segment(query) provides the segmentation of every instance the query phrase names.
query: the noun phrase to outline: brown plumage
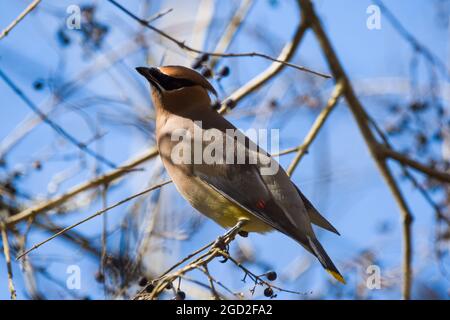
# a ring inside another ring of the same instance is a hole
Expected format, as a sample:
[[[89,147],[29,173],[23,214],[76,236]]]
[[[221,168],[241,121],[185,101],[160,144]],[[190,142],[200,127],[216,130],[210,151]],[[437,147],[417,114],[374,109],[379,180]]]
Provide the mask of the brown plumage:
[[[242,230],[250,232],[266,232],[275,229],[291,237],[318,258],[323,267],[339,281],[345,281],[315,236],[311,223],[338,234],[337,230],[319,213],[302,193],[291,181],[288,175],[268,153],[261,149],[256,148],[255,144],[238,131],[234,137],[227,130],[236,130],[233,125],[211,108],[209,93],[217,94],[207,79],[195,71],[181,66],[167,66],[158,68],[138,67],[137,71],[147,79],[153,87],[152,98],[156,111],[156,133],[158,149],[164,165],[178,190],[196,209],[226,228],[233,227],[240,220],[246,220]],[[202,159],[196,162],[196,144],[206,150],[213,145],[213,141],[224,147],[222,153],[215,151],[213,162]],[[245,163],[241,164],[237,163],[239,150],[244,150]],[[196,136],[196,132],[217,137],[210,140]],[[180,163],[179,158],[192,160],[188,163],[184,161]],[[250,159],[257,159],[256,163],[250,164]],[[229,164],[227,156],[235,162]],[[221,142],[214,141],[218,137],[222,138]],[[184,135],[179,134],[183,129]]]

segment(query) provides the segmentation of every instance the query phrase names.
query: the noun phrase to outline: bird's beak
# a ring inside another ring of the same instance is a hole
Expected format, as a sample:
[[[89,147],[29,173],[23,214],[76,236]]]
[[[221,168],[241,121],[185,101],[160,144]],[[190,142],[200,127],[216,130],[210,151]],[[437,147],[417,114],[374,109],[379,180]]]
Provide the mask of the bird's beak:
[[[136,71],[146,78],[150,83],[153,86],[157,89],[161,91],[164,91],[164,89],[160,84],[158,80],[160,73],[158,69],[153,67],[149,68],[145,67],[136,67]]]

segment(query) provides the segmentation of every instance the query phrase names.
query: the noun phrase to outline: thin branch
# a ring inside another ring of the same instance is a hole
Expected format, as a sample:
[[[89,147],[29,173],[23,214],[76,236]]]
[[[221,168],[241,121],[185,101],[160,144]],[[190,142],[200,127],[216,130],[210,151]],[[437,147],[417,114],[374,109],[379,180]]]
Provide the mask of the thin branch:
[[[170,8],[162,12],[160,12],[155,15],[147,20],[149,24],[150,23],[151,23],[159,19],[172,12],[173,10],[173,8]]]
[[[199,254],[215,244],[216,241],[213,241],[196,250],[191,253],[187,256],[176,263],[163,273],[157,278],[152,281],[153,282],[160,280],[172,271],[183,264]],[[146,290],[148,286],[147,284],[138,294],[143,294]]]
[[[380,145],[378,151],[382,155],[387,158],[389,158],[423,173],[437,180],[441,181],[445,183],[450,183],[450,173],[445,172],[437,170],[433,168],[423,164],[408,157],[387,147]]]
[[[304,140],[301,146],[297,147],[298,149],[297,153],[295,157],[291,163],[286,171],[290,177],[305,154],[308,150],[311,144],[314,140],[322,127],[338,102],[341,95],[342,95],[344,88],[343,82],[338,82],[335,87],[331,96],[328,101],[326,106],[320,113],[317,117],[313,125]]]
[[[10,31],[27,15],[42,1],[40,0],[34,0],[16,19],[12,21],[10,25],[5,28],[1,33],[0,36],[0,40],[6,36],[7,36]]]
[[[152,191],[161,187],[172,182],[168,180],[161,183],[157,184],[138,193],[124,199],[110,206],[98,211],[97,212],[78,222],[61,230],[45,240],[35,245],[31,248],[20,254],[16,259],[17,261],[32,251],[38,248],[44,244],[52,240],[62,234],[100,215],[131,200]]]
[[[210,290],[215,300],[221,300],[221,298],[220,293],[216,290],[215,285],[216,280],[212,277],[209,271],[207,264],[204,264],[200,269],[206,276],[208,278]]]
[[[10,294],[11,299],[14,300],[16,299],[16,292],[13,281],[13,275],[12,270],[10,253],[8,239],[6,227],[4,223],[1,223],[0,227],[1,231],[3,247],[4,254],[7,267],[8,282],[8,286]]]
[[[5,224],[9,227],[36,215],[53,209],[61,205],[75,196],[85,191],[102,185],[111,183],[111,182],[120,178],[131,171],[132,169],[153,158],[158,154],[156,147],[154,147],[145,152],[145,153],[126,163],[120,167],[111,171],[110,172],[78,185],[67,192],[54,198],[28,208],[6,219]]]
[[[246,277],[251,278],[254,282],[254,286],[251,290],[252,292],[257,285],[261,285],[273,288],[283,292],[298,294],[302,293],[281,288],[266,281],[245,267],[231,256],[228,252],[229,245],[241,229],[245,222],[241,220],[232,228],[226,232],[223,236],[199,249],[173,266],[162,275],[149,283],[136,295],[134,299],[139,299],[152,300],[158,298],[163,291],[171,284],[178,279],[183,279],[188,272],[198,269],[206,275],[210,283],[209,287],[216,299],[220,299],[220,294],[215,288],[215,283],[234,295],[236,295],[222,284],[214,279],[209,272],[207,267],[210,262],[216,258],[222,257],[226,260],[230,260],[245,273]],[[209,250],[196,258],[185,266],[175,271],[175,268],[207,249],[205,248],[210,248]]]
[[[372,0],[378,6],[379,6],[382,11],[386,17],[391,23],[392,25],[404,39],[409,42],[413,49],[417,51],[422,53],[425,58],[434,65],[437,66],[443,75],[447,80],[450,80],[450,75],[448,67],[444,61],[443,61],[408,31],[399,20],[384,4],[381,0]]]
[[[282,292],[290,293],[300,295],[305,294],[301,292],[284,289],[275,285],[274,285],[263,279],[259,276],[253,273],[252,271],[245,267],[228,253],[222,250],[221,252],[220,252],[223,257],[229,260],[239,268],[245,272],[245,274],[251,276],[252,280],[255,281],[255,284],[261,284],[270,287],[274,288]]]
[[[85,237],[79,233],[75,230],[70,230],[72,231],[68,231],[61,235],[61,238],[65,240],[72,245],[80,247],[85,252],[91,254],[95,258],[101,258],[101,249],[97,248],[92,242],[91,239]],[[35,226],[50,234],[53,234],[60,231],[62,227],[53,223],[47,220],[43,221],[37,220],[33,222],[33,226]],[[19,253],[24,251],[24,246],[20,246],[18,249]]]
[[[320,72],[314,71],[305,67],[290,63],[282,59],[272,57],[266,54],[256,52],[238,53],[227,53],[209,52],[196,49],[186,45],[184,41],[180,41],[170,35],[159,29],[153,26],[147,21],[138,17],[130,11],[120,4],[114,0],[107,0],[126,14],[141,24],[148,28],[157,33],[161,36],[171,41],[175,44],[182,49],[189,51],[193,53],[202,54],[206,54],[210,56],[222,57],[226,58],[241,57],[258,57],[291,67],[295,69],[317,75],[326,78],[330,78],[330,76],[326,74]]]
[[[148,284],[136,295],[134,299],[148,299],[152,300],[158,297],[168,284],[192,270],[197,269],[213,260],[215,257],[221,256],[220,251],[221,251],[220,247],[226,247],[235,237],[245,223],[247,222],[241,219],[234,227],[229,230],[222,236],[217,239],[217,240],[206,245],[192,253],[187,257],[170,268],[159,277]],[[184,267],[171,273],[170,272],[183,263],[194,257],[209,247],[212,247],[207,252],[201,255]],[[154,286],[154,287],[150,294],[146,295],[145,293],[149,286]]]
[[[105,273],[105,269],[107,253],[107,233],[108,225],[107,212],[104,212],[103,217],[102,225],[101,246],[100,269],[101,276],[102,276],[104,280]],[[107,200],[108,186],[107,184],[103,185],[101,192],[102,203],[102,207],[104,211],[107,207]],[[106,280],[103,281],[105,300],[107,297],[107,289]]]
[[[107,69],[141,47],[139,40],[142,35],[137,35],[114,48],[100,55],[91,62],[89,66],[80,71],[73,79],[62,84],[49,100],[51,104],[46,103],[39,108],[47,117],[55,108],[61,104],[62,97],[66,97],[74,94],[76,90],[86,83],[96,75]],[[20,122],[0,143],[0,159],[3,158],[38,125],[41,123],[41,118],[33,113]]]
[[[82,151],[100,161],[108,166],[112,168],[118,168],[115,164],[101,155],[92,150],[83,143],[79,141],[60,126],[51,120],[32,102],[12,80],[0,69],[0,76],[7,84],[21,99],[28,107],[40,117],[42,121],[46,123],[56,132],[65,139]]]
[[[428,191],[419,182],[414,175],[412,175],[408,169],[407,165],[405,163],[399,162],[400,166],[402,170],[402,174],[410,180],[414,187],[416,187],[425,199],[434,210],[438,219],[443,219],[447,221],[450,221],[442,212],[440,207],[432,198]],[[383,155],[383,148],[394,150],[388,138],[384,132],[380,128],[373,118],[369,116],[369,121],[372,125],[384,143],[384,145],[379,144],[379,153],[386,158],[390,157],[386,154]]]
[[[227,50],[243,23],[253,5],[254,1],[252,0],[243,0],[240,5],[237,9],[226,29],[223,34],[223,35],[217,44],[215,48],[214,52],[223,53]],[[210,68],[214,69],[218,61],[219,56],[214,56],[210,61]]]
[[[226,100],[230,100],[237,103],[247,95],[257,90],[267,82],[278,74],[284,69],[285,65],[277,63],[272,63],[269,67],[230,95]],[[289,61],[293,57],[303,38],[306,31],[309,27],[309,21],[302,12],[301,21],[296,29],[295,33],[291,40],[285,45],[278,57],[278,60]],[[227,109],[226,103],[224,103],[218,113],[225,113]]]
[[[304,12],[311,20],[312,28],[314,31],[328,63],[334,77],[339,81],[343,81],[345,88],[344,95],[363,137],[375,162],[399,207],[402,219],[403,231],[403,281],[402,294],[404,299],[410,299],[411,295],[412,272],[411,268],[412,254],[412,241],[411,226],[413,218],[409,208],[393,176],[386,163],[386,159],[378,152],[378,143],[370,128],[367,113],[357,97],[345,72],[326,34],[310,0],[299,0]]]

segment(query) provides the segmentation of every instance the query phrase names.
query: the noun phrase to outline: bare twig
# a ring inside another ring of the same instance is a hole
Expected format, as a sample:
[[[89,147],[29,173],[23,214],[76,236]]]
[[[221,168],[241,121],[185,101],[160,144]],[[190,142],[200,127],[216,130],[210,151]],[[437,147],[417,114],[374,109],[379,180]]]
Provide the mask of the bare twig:
[[[259,276],[252,272],[252,271],[245,267],[228,253],[222,250],[221,252],[220,252],[223,257],[229,260],[238,267],[242,270],[243,270],[246,275],[251,277],[251,278],[255,283],[255,285],[264,285],[269,287],[274,288],[282,292],[290,293],[299,295],[303,295],[305,293],[285,289],[272,284],[266,281]]]
[[[12,80],[0,69],[0,76],[8,85],[25,103],[28,107],[40,117],[42,121],[48,124],[51,128],[65,139],[78,148],[91,156],[112,168],[118,167],[112,162],[101,155],[92,150],[83,143],[82,143],[69,133],[60,126],[51,120],[32,102]]]
[[[378,151],[378,143],[370,129],[368,117],[364,108],[361,104],[354,91],[346,74],[341,65],[316,13],[310,0],[300,0],[302,8],[311,20],[311,26],[314,31],[332,72],[335,78],[339,81],[343,81],[345,87],[344,96],[366,143],[379,169],[400,209],[402,219],[403,231],[403,283],[402,294],[404,299],[409,299],[411,295],[412,272],[411,268],[412,252],[411,226],[413,218],[409,208],[391,172],[386,163],[386,159]]]
[[[78,222],[61,230],[45,240],[35,245],[31,248],[20,254],[16,259],[16,260],[20,259],[32,251],[38,248],[44,244],[50,241],[69,230],[70,230],[106,212],[127,202],[133,199],[152,191],[172,182],[168,180],[161,183],[157,184],[138,193],[124,199],[110,206],[98,211],[97,212]]]
[[[247,222],[241,219],[236,225],[215,241],[210,243],[195,251],[185,258],[170,268],[159,277],[155,279],[136,295],[135,299],[149,299],[151,300],[157,298],[167,286],[167,285],[188,272],[199,268],[208,263],[220,255],[221,247],[226,247],[235,237],[245,223]],[[185,262],[189,260],[205,250],[210,247],[212,247],[207,252],[201,255],[184,267],[171,273],[170,272]],[[154,287],[150,294],[146,296],[145,292],[149,286],[154,286]]]
[[[443,76],[448,80],[450,80],[450,73],[448,67],[444,61],[443,61],[436,55],[427,47],[423,44],[407,30],[394,14],[387,8],[381,0],[373,0],[374,3],[380,7],[386,17],[391,23],[392,25],[404,39],[409,42],[413,49],[423,54],[424,57],[432,64],[438,67]]]
[[[151,148],[143,154],[130,161],[127,162],[122,166],[110,172],[78,185],[65,193],[54,198],[43,202],[35,206],[30,207],[6,219],[5,223],[9,227],[38,214],[46,212],[59,206],[70,199],[79,194],[90,189],[109,183],[122,177],[134,168],[147,161],[155,157],[158,153],[156,147],[155,148]]]
[[[217,44],[215,48],[214,52],[223,53],[227,50],[243,23],[253,5],[253,0],[243,0],[240,5],[237,9],[226,29],[223,34],[223,35]],[[210,61],[210,68],[214,69],[218,61],[219,56],[214,56]]]
[[[155,15],[147,20],[149,24],[150,23],[151,23],[159,19],[172,12],[173,10],[173,8],[170,8],[162,12],[160,12]]]
[[[208,268],[207,264],[205,264],[201,267],[200,268],[206,276],[208,278],[210,290],[212,295],[215,300],[221,300],[221,298],[220,293],[216,290],[215,285],[215,280],[211,275]]]
[[[114,0],[107,0],[112,4],[132,18],[141,24],[176,44],[179,48],[198,54],[206,54],[210,56],[215,56],[227,58],[240,57],[259,57],[284,65],[291,67],[295,69],[317,75],[326,78],[330,78],[330,76],[320,72],[314,71],[305,67],[294,64],[278,58],[274,58],[266,54],[256,52],[240,53],[225,53],[209,52],[196,49],[189,46],[185,44],[185,42],[177,40],[177,39],[161,30],[155,27],[150,24],[146,20],[142,19],[137,16],[120,4]]]
[[[2,222],[0,226],[1,232],[2,237],[3,249],[4,254],[7,267],[8,282],[8,286],[10,294],[11,299],[14,300],[16,299],[16,292],[13,281],[13,277],[11,261],[9,246],[7,232],[5,224]]]
[[[106,300],[107,294],[106,279],[104,278],[105,274],[105,269],[107,253],[107,235],[108,225],[107,212],[104,212],[103,216],[102,227],[101,243],[102,243],[101,249],[100,266],[100,273],[104,280],[103,284],[104,288],[104,292],[105,298]],[[108,186],[109,185],[105,184],[102,189],[101,191],[102,203],[102,207],[104,211],[107,207],[107,200]]]
[[[228,247],[246,221],[239,221],[236,225],[215,241],[208,244],[197,250],[173,266],[162,275],[152,281],[142,290],[136,295],[135,299],[157,299],[167,286],[176,280],[185,277],[186,273],[196,269],[201,270],[207,277],[209,281],[209,287],[215,298],[220,300],[220,295],[215,286],[216,283],[232,294],[236,295],[227,288],[213,278],[209,272],[208,265],[211,261],[218,257],[222,257],[226,260],[230,260],[243,271],[247,277],[251,278],[254,282],[254,286],[251,290],[252,292],[257,285],[261,285],[273,288],[283,292],[298,294],[304,293],[284,289],[265,281],[262,277],[255,274],[232,257],[228,252]],[[207,248],[211,248],[209,250],[190,262],[185,266],[175,271],[174,270],[182,264],[206,250]],[[147,293],[146,292],[151,286],[151,292]]]
[[[238,89],[229,96],[226,100],[230,100],[237,103],[246,96],[258,89],[271,79],[281,72],[285,66],[284,64],[272,63],[268,68],[252,79],[246,84]],[[279,60],[288,61],[292,58],[300,44],[306,31],[309,27],[309,19],[302,13],[301,21],[296,29],[295,33],[291,40],[285,45],[277,59]],[[227,105],[224,103],[218,113],[225,113],[227,110]]]
[[[10,31],[27,15],[42,1],[40,0],[34,0],[16,19],[11,22],[9,26],[8,26],[1,32],[0,36],[0,40],[6,36],[7,36]]]
[[[61,238],[65,240],[69,243],[76,246],[80,247],[85,252],[90,254],[97,259],[97,258],[101,258],[101,250],[92,243],[91,239],[85,237],[81,234],[75,230],[70,230],[61,235]],[[45,231],[46,233],[53,234],[59,231],[64,228],[60,226],[53,223],[47,219],[43,222],[38,219],[35,220],[37,221],[33,221],[33,225]],[[18,248],[18,252],[23,252],[25,248],[23,245]],[[23,261],[24,259],[20,259]]]
[[[52,111],[61,104],[61,98],[72,95],[88,81],[98,74],[112,66],[116,63],[120,61],[126,56],[138,50],[141,46],[139,40],[142,36],[138,35],[120,44],[115,48],[104,53],[95,58],[90,65],[83,69],[72,79],[62,84],[49,100],[50,102],[38,107],[48,118],[51,111]],[[17,125],[0,143],[0,158],[3,158],[38,125],[41,123],[42,119],[36,113],[32,113]]]
[[[389,158],[425,174],[428,176],[445,183],[450,183],[450,173],[445,172],[434,169],[430,167],[412,159],[398,152],[397,152],[390,148],[380,145],[378,149],[379,154],[387,158]]]
[[[286,171],[290,177],[315,138],[334,108],[343,92],[344,86],[342,82],[338,82],[335,87],[332,94],[327,103],[327,104],[317,117],[313,125],[304,140],[302,144],[297,148],[298,150],[296,155]]]

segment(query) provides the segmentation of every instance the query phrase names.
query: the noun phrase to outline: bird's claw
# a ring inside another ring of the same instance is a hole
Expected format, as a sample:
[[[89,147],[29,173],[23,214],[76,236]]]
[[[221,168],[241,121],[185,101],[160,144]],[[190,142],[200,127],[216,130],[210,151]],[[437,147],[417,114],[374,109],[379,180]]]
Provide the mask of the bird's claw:
[[[228,254],[229,250],[229,244],[225,243],[225,239],[223,236],[219,236],[221,237],[218,237],[214,244],[214,247],[218,248],[225,253]],[[229,259],[224,256],[223,260],[220,260],[221,263],[224,263]]]

